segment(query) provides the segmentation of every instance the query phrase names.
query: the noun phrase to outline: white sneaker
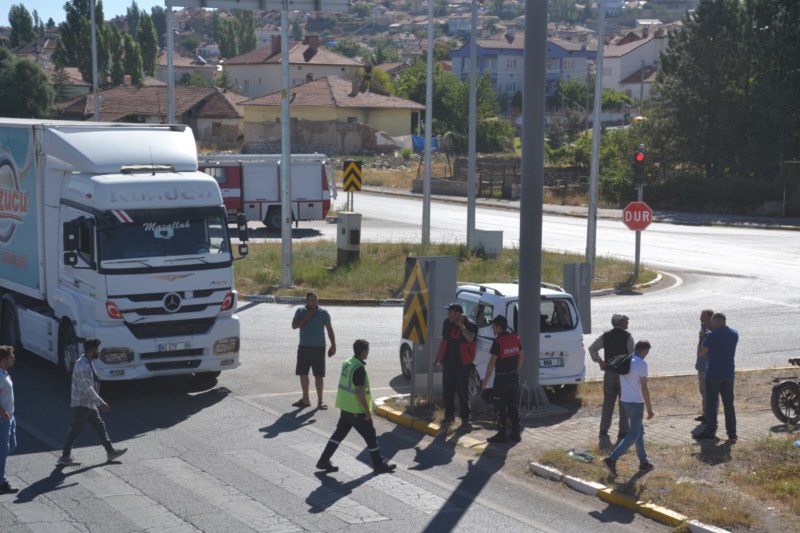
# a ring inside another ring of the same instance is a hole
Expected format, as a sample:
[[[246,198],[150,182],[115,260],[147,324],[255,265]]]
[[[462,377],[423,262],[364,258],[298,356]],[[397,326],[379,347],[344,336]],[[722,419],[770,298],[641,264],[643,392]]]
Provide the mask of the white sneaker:
[[[76,466],[81,464],[82,463],[76,461],[70,456],[60,456],[57,462],[57,465],[62,466]]]

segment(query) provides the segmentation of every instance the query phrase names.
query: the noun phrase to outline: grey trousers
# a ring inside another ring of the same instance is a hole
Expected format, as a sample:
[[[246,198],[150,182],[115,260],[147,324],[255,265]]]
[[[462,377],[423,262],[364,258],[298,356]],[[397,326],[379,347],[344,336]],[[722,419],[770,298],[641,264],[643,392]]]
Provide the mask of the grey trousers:
[[[705,373],[705,369],[701,370],[698,370],[698,376],[699,390],[701,397],[701,411],[705,416],[705,406],[706,392]]]
[[[620,382],[620,376],[616,373],[608,371],[604,373],[603,402],[600,429],[600,434],[607,434],[611,425],[614,412],[614,404],[617,403],[619,411],[619,434],[626,434],[629,429],[629,421],[621,401],[620,396],[621,389]]]

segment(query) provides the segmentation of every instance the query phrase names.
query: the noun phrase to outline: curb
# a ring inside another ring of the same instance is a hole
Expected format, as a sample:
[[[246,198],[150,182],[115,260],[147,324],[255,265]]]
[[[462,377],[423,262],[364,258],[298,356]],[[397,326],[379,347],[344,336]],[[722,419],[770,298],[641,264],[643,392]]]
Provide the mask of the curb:
[[[682,514],[652,503],[646,503],[623,494],[616,490],[595,482],[589,481],[562,473],[559,469],[531,461],[528,469],[534,474],[545,479],[562,482],[572,489],[587,495],[595,495],[600,499],[611,504],[621,506],[648,518],[671,527],[676,527],[686,524],[692,533],[729,533],[727,530],[693,520]]]

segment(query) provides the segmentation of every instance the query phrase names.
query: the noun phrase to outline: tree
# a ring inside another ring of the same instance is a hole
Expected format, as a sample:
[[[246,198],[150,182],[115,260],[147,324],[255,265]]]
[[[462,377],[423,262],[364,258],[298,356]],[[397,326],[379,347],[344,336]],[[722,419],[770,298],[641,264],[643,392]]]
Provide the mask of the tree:
[[[42,68],[31,60],[26,58],[18,59],[14,58],[8,50],[0,47],[0,116],[27,118],[47,118],[50,114],[53,101],[53,92],[46,74]]]
[[[123,63],[124,49],[124,44],[123,39],[118,28],[115,25],[111,27],[111,34],[109,40],[109,45],[111,53],[111,82],[113,86],[121,86],[124,82],[125,67]]]
[[[57,44],[53,56],[53,60],[57,66],[68,66],[77,67],[85,81],[92,84],[91,30],[90,7],[89,0],[73,0],[63,5],[66,12],[66,20],[59,25],[60,39]],[[95,8],[95,18],[97,30],[98,85],[102,84],[109,65],[108,30],[104,23],[103,5],[102,1],[98,1]]]
[[[154,76],[158,52],[158,41],[155,27],[152,18],[146,13],[141,13],[137,38],[142,57],[144,73],[148,76]]]
[[[135,0],[133,0],[131,6],[126,9],[127,15],[127,27],[129,35],[136,36],[139,26],[140,17],[142,13],[139,8]]]
[[[221,56],[224,58],[231,58],[239,55],[238,42],[236,31],[236,23],[231,20],[220,18],[218,23],[217,40],[219,47]]]
[[[255,22],[254,15],[252,10],[231,10],[236,18],[236,31],[238,54],[243,54],[255,50],[257,46],[257,41],[255,33]]]
[[[198,74],[194,73],[184,73],[178,83],[179,85],[196,86],[207,87],[212,84],[204,78]]]
[[[165,47],[165,38],[167,30],[167,20],[165,8],[159,5],[151,7],[151,18],[155,28],[158,39],[158,43],[159,47]],[[215,15],[216,17],[216,10]]]
[[[53,18],[51,17],[49,18],[48,18],[45,28],[48,30],[52,30],[56,28],[56,24]]]
[[[40,18],[36,9],[34,9],[32,13],[33,22],[33,26],[34,32],[37,38],[43,38],[45,29],[44,22]]]
[[[14,48],[36,39],[36,34],[34,30],[34,26],[33,19],[27,9],[21,4],[19,5],[13,4],[10,9],[8,15],[9,22],[11,26],[11,31],[9,41],[10,46]]]
[[[125,73],[131,76],[131,83],[137,86],[141,86],[144,78],[143,63],[139,46],[133,39],[130,34],[125,33],[123,38],[124,42],[124,65]]]
[[[547,107],[552,110],[565,108],[582,109],[585,113],[590,105],[590,100],[591,96],[586,84],[575,78],[567,80],[560,79],[556,91],[547,98]]]
[[[291,34],[292,38],[296,41],[302,41],[303,37],[303,33],[302,29],[298,20],[295,20],[291,25]]]
[[[337,40],[335,45],[331,49],[332,51],[350,58],[353,58],[357,56],[361,53],[362,49],[358,42],[349,38],[343,38]]]
[[[434,61],[446,61],[450,60],[450,53],[454,46],[454,42],[449,40],[443,40],[435,43],[434,46],[433,55]]]

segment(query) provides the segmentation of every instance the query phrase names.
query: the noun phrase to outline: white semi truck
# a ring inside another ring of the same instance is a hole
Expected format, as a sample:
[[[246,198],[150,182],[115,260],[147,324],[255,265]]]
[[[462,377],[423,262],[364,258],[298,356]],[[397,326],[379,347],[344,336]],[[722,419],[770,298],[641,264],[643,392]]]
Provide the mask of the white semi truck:
[[[22,348],[57,364],[68,374],[80,354],[82,338],[97,337],[103,342],[95,367],[102,380],[128,380],[186,373],[215,378],[221,371],[239,367],[240,326],[235,313],[238,297],[233,285],[233,256],[221,191],[213,178],[198,171],[196,145],[190,128],[178,125],[91,123],[0,119],[0,343]],[[242,220],[238,258],[247,255],[247,233]]]

